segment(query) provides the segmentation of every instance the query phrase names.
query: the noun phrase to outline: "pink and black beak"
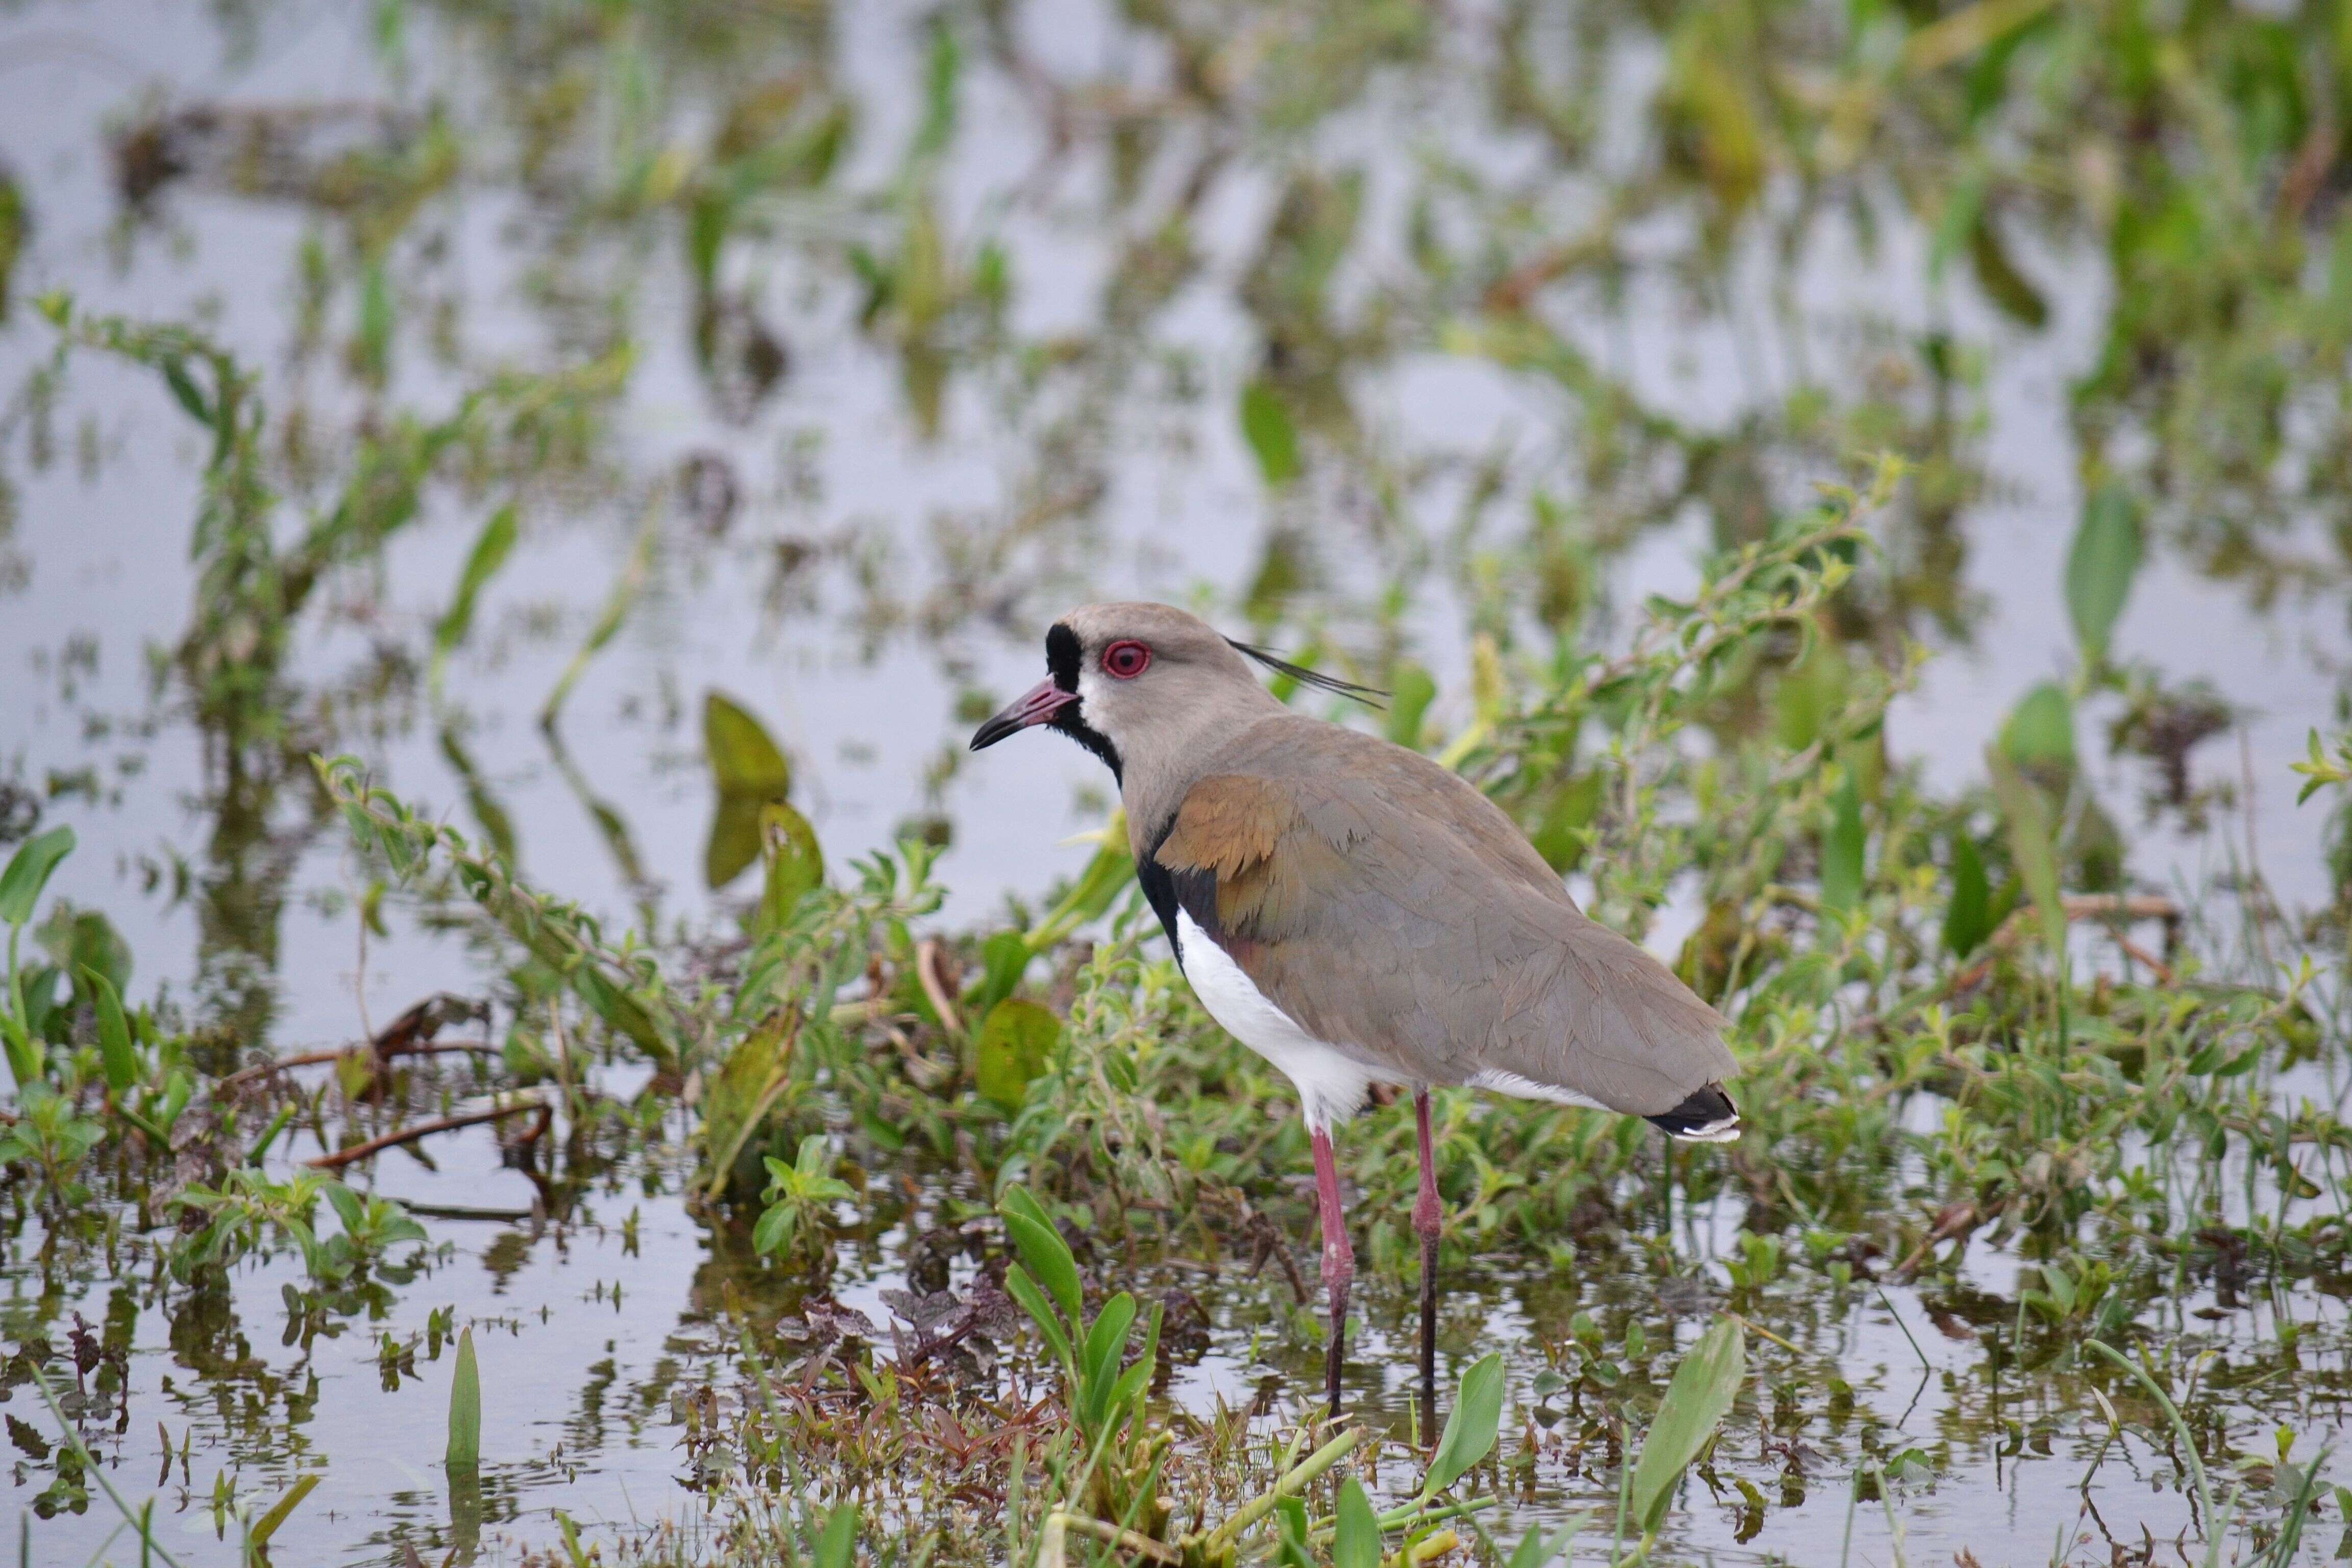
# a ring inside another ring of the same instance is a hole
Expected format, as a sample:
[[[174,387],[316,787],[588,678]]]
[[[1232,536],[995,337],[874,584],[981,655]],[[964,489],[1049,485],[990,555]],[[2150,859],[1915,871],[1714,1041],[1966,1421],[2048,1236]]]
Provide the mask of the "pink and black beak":
[[[986,748],[1020,731],[1053,721],[1055,715],[1079,700],[1078,692],[1064,689],[1051,679],[1042,682],[985,721],[972,735],[969,747],[975,752]]]

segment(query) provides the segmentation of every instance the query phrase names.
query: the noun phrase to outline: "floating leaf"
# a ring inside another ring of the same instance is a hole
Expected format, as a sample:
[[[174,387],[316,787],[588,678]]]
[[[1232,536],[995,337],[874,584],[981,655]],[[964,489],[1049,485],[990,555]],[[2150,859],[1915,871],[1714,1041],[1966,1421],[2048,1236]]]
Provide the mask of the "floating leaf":
[[[478,1364],[469,1326],[461,1331],[456,1354],[451,1388],[446,1466],[454,1470],[472,1470],[478,1465],[480,1451],[480,1393]]]
[[[1360,1481],[1351,1476],[1342,1485],[1336,1504],[1336,1532],[1331,1553],[1331,1568],[1381,1568],[1382,1539],[1377,1517]]]
[[[1444,1491],[1483,1459],[1493,1447],[1498,1430],[1504,1384],[1503,1360],[1498,1352],[1492,1352],[1475,1362],[1463,1375],[1454,1403],[1423,1487],[1424,1497]]]
[[[1017,1110],[1024,1100],[1029,1083],[1044,1070],[1060,1039],[1062,1022],[1050,1009],[1036,1002],[1015,997],[997,1002],[984,1017],[976,1042],[975,1080],[980,1094],[1007,1110]]]
[[[4,872],[0,872],[0,923],[20,927],[29,921],[34,908],[57,865],[73,850],[77,842],[73,828],[62,825],[26,841],[14,854]]]
[[[1677,1481],[1715,1433],[1735,1399],[1745,1378],[1744,1332],[1736,1319],[1720,1318],[1682,1359],[1643,1445],[1630,1485],[1631,1515],[1645,1534],[1656,1528]]]
[[[1278,489],[1297,476],[1300,468],[1297,437],[1290,413],[1280,394],[1265,382],[1254,381],[1243,388],[1239,416],[1244,433],[1268,486]]]
[[[1865,831],[1855,773],[1848,768],[1843,784],[1832,802],[1832,820],[1821,843],[1821,906],[1825,914],[1840,914],[1853,908],[1862,896],[1864,876]]]
[[[2109,638],[2126,602],[2143,556],[2142,529],[2137,505],[2128,489],[2112,479],[2096,488],[2087,500],[2070,550],[2065,574],[2066,601],[2075,634],[2086,658],[2095,663],[2105,658]]]
[[[1965,833],[1955,834],[1952,851],[1953,891],[1942,929],[1942,941],[1947,951],[1956,959],[1966,959],[1991,934],[1990,893],[1986,872],[1974,841]]]

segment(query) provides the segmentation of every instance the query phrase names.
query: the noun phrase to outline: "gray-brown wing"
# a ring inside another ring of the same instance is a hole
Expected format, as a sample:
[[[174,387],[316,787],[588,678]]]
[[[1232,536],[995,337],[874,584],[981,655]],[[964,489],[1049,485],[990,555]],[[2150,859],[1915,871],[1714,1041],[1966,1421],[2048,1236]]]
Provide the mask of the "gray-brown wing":
[[[1665,1114],[1700,1087],[1733,1076],[1738,1065],[1720,1037],[1726,1022],[1646,952],[1583,916],[1504,816],[1469,785],[1415,754],[1318,724],[1310,748],[1296,730],[1267,743],[1236,746],[1189,791],[1150,857],[1172,896],[1272,1000],[1311,1033],[1422,1081],[1459,1084],[1496,1071],[1637,1115]]]

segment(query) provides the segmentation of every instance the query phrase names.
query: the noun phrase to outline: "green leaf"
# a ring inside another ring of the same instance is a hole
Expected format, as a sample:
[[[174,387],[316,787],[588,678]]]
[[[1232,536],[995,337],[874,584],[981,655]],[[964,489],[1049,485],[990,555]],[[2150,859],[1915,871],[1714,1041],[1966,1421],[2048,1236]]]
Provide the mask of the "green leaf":
[[[1570,1543],[1586,1521],[1583,1515],[1570,1518],[1559,1531],[1549,1535],[1539,1526],[1530,1531],[1510,1556],[1507,1568],[1547,1568]]]
[[[320,1483],[321,1477],[318,1472],[301,1474],[268,1511],[253,1523],[247,1533],[248,1547],[257,1550],[265,1548],[276,1531],[301,1500]]]
[[[2042,294],[2011,260],[1988,210],[1979,207],[1969,237],[1970,262],[1977,281],[1989,299],[2002,311],[2024,326],[2038,330],[2047,322],[2048,306]]]
[[[1454,1403],[1423,1487],[1424,1497],[1444,1491],[1485,1458],[1496,1441],[1504,1387],[1504,1370],[1500,1352],[1492,1352],[1475,1362],[1463,1375]]]
[[[1287,484],[1300,470],[1297,436],[1290,413],[1279,393],[1264,382],[1254,381],[1244,387],[1239,406],[1242,430],[1269,487],[1278,489]]]
[[[1050,1293],[1074,1326],[1081,1321],[1083,1303],[1081,1284],[1071,1250],[1035,1198],[1024,1188],[1009,1187],[999,1200],[999,1213],[1030,1271]]]
[[[994,933],[982,942],[981,956],[982,977],[966,998],[971,1006],[983,1016],[1017,988],[1034,953],[1025,932],[1009,930]]]
[[[1332,1548],[1331,1568],[1381,1568],[1382,1538],[1376,1515],[1360,1481],[1351,1476],[1343,1482],[1336,1503],[1336,1534]]]
[[[2062,773],[2072,771],[2076,759],[2073,706],[2064,690],[2053,683],[2043,682],[2028,692],[2006,721],[1998,742],[2003,754],[2021,769],[2042,773]]]
[[[1990,893],[1981,858],[1972,838],[1963,832],[1954,834],[1952,851],[1953,891],[1942,929],[1943,944],[1954,959],[1965,959],[1991,935]]]
[[[1110,1402],[1127,1342],[1137,1311],[1133,1296],[1122,1291],[1106,1302],[1091,1328],[1080,1352],[1081,1378],[1077,1402],[1080,1425],[1088,1431],[1099,1430],[1110,1410]]]
[[[717,787],[722,793],[745,795],[762,799],[782,798],[790,792],[791,769],[782,752],[751,712],[714,689],[706,694],[703,716],[703,734],[706,751]]]
[[[1681,1476],[1711,1438],[1732,1405],[1745,1378],[1744,1332],[1736,1319],[1720,1318],[1682,1359],[1643,1445],[1630,1485],[1631,1513],[1645,1534],[1655,1528]]]
[[[70,826],[61,826],[29,839],[20,846],[0,876],[0,923],[20,926],[27,922],[41,893],[58,864],[73,850],[78,840]]]
[[[2111,632],[2119,619],[2144,554],[2142,529],[2137,503],[2123,484],[2110,479],[2097,488],[2088,498],[2070,550],[2065,574],[2066,602],[2076,637],[2087,658],[2095,664],[2105,659]]]
[[[1821,843],[1821,904],[1824,913],[1843,913],[1858,904],[1864,889],[1865,837],[1858,784],[1853,769],[1847,768],[1843,783],[1832,802],[1832,820]]]
[[[2054,957],[2064,950],[2066,919],[2060,889],[2057,858],[2049,817],[2041,792],[2024,778],[2010,757],[1998,748],[1990,748],[1986,756],[1996,795],[2000,803],[2017,869],[2042,921],[2044,939]]]
[[[842,1502],[834,1509],[817,1542],[812,1556],[813,1568],[849,1568],[854,1560],[858,1514],[854,1503]]]
[[[137,1059],[128,1020],[114,985],[97,969],[86,966],[81,973],[94,998],[103,1074],[110,1092],[118,1096],[127,1093],[137,1080]]]
[[[716,689],[707,692],[702,721],[705,748],[719,798],[705,858],[706,884],[714,891],[731,881],[761,855],[761,808],[784,802],[791,785],[789,762],[754,716]]]
[[[478,1370],[469,1325],[461,1332],[456,1354],[451,1390],[446,1465],[450,1469],[471,1470],[478,1465],[480,1453],[480,1394]]]
[[[779,1252],[788,1244],[797,1223],[797,1207],[789,1199],[769,1206],[755,1224],[752,1238],[756,1253],[764,1256]]]
[[[1316,1568],[1308,1545],[1308,1525],[1304,1499],[1285,1496],[1276,1502],[1277,1546],[1276,1560],[1280,1568]]]
[[[757,821],[761,851],[765,862],[761,900],[755,913],[753,933],[757,938],[785,928],[803,896],[824,883],[825,860],[814,829],[796,808],[782,801],[771,801],[759,807]],[[722,796],[721,814],[726,812],[726,800]]]
[[[1029,1083],[1043,1071],[1059,1042],[1062,1026],[1060,1020],[1047,1006],[1018,997],[998,1002],[984,1017],[975,1045],[975,1083],[980,1094],[1008,1110],[1017,1110],[1024,1102]]]
[[[1007,1268],[1005,1281],[1005,1292],[1026,1310],[1045,1336],[1058,1361],[1066,1367],[1074,1366],[1074,1354],[1067,1336],[1055,1311],[1032,1277],[1017,1263]]]
[[[505,563],[518,539],[518,513],[511,501],[494,511],[478,537],[463,568],[450,606],[436,626],[432,669],[436,683],[447,656],[469,636],[479,594]]]
[[[1419,749],[1426,713],[1438,690],[1432,673],[1419,664],[1409,660],[1399,663],[1391,673],[1391,698],[1387,721],[1387,736],[1393,743],[1412,749]]]

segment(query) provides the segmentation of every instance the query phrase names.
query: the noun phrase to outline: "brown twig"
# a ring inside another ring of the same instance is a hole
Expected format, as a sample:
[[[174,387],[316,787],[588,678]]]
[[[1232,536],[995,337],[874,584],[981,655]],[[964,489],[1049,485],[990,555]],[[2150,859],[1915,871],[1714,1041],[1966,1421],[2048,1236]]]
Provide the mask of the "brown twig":
[[[486,1041],[404,1044],[381,1050],[367,1045],[301,1053],[249,1067],[218,1079],[213,1090],[216,1096],[247,1082],[297,1068],[335,1063],[350,1057],[373,1052],[380,1059],[459,1053],[495,1054],[499,1048]]]
[[[336,1170],[391,1147],[409,1143],[436,1133],[499,1120],[534,1110],[547,1110],[543,1102],[532,1100],[415,1124],[306,1162],[311,1169]]]

